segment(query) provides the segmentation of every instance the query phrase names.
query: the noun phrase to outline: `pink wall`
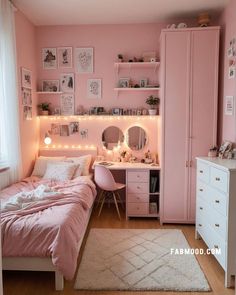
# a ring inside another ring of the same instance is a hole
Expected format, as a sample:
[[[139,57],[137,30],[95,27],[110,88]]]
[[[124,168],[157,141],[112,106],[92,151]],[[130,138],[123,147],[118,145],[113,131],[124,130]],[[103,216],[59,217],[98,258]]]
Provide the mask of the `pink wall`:
[[[38,70],[38,87],[41,88],[41,79],[59,79],[61,73],[70,72],[76,73],[75,80],[75,101],[77,106],[82,105],[87,108],[94,106],[104,106],[108,108],[115,107],[145,107],[145,98],[154,92],[141,93],[135,92],[133,93],[121,92],[117,98],[114,88],[117,82],[118,77],[114,68],[114,63],[117,59],[117,54],[121,53],[125,55],[140,57],[143,51],[156,51],[159,57],[159,37],[162,28],[166,27],[166,24],[142,24],[138,25],[91,25],[69,26],[45,26],[36,28],[37,36],[37,48],[36,55]],[[94,73],[90,74],[77,74],[75,64],[72,69],[43,70],[42,65],[42,47],[59,47],[61,46],[83,47],[94,47]],[[87,78],[102,78],[102,100],[87,99]],[[158,70],[155,74],[153,69],[141,69],[129,70],[120,71],[119,77],[134,77],[138,83],[140,78],[148,77],[153,80],[158,80]],[[59,106],[59,97],[53,96],[48,97],[39,96],[40,101],[51,100],[55,105]]]
[[[224,100],[225,96],[235,96],[236,100],[236,83],[235,79],[228,79],[228,71],[229,65],[228,67],[229,60],[227,56],[227,49],[232,38],[236,38],[236,0],[231,0],[231,1],[226,8],[222,14],[219,22],[222,28],[221,42],[220,55],[220,76],[219,99],[219,125],[218,123],[219,130],[218,135],[219,144],[223,140],[229,140],[235,143],[236,139],[236,127],[235,116],[230,116],[224,115]]]
[[[37,97],[35,93],[36,85],[36,62],[35,53],[36,49],[35,44],[36,31],[34,26],[21,12],[17,11],[15,14],[16,40],[17,48],[17,59],[18,81],[19,102],[20,106],[20,120],[21,142],[22,157],[23,169],[23,177],[28,176],[31,171],[34,159],[38,149],[39,129],[39,121],[36,115]],[[21,67],[27,68],[32,71],[32,78],[33,86],[32,90],[33,108],[33,120],[23,120],[23,109],[21,101]]]

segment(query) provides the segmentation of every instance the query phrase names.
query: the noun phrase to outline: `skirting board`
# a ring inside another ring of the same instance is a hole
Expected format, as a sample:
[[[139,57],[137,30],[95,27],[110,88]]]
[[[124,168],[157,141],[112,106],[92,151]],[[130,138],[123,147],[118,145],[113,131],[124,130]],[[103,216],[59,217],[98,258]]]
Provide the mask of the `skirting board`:
[[[57,271],[55,267],[52,263],[51,258],[47,257],[43,258],[37,257],[3,257],[2,265],[2,269],[5,270],[29,271],[46,271],[55,272],[55,288],[58,292],[59,291],[64,289],[64,278],[62,274],[58,271]],[[86,223],[86,225],[81,238],[78,245],[78,251],[80,251],[81,246],[86,233],[89,222],[93,207],[89,210],[89,212],[88,217]]]

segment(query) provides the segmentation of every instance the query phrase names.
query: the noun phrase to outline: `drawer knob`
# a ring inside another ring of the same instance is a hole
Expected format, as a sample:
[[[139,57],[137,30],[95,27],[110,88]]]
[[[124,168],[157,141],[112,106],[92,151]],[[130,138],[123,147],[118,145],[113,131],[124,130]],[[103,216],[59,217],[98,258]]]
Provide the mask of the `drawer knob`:
[[[203,170],[201,170],[198,172],[202,174],[203,172]]]
[[[215,224],[215,227],[220,227],[220,225],[219,224]]]
[[[200,192],[203,192],[203,189],[199,189]]]
[[[198,224],[199,227],[202,227],[202,224]]]
[[[216,181],[220,181],[220,178],[218,177],[215,178]]]
[[[137,189],[140,189],[139,185],[138,187],[137,185]]]
[[[218,200],[214,200],[216,201],[214,202],[219,204],[221,202]]]
[[[201,210],[203,210],[203,207],[198,208]]]
[[[214,248],[217,249],[220,247],[218,245],[214,245]]]

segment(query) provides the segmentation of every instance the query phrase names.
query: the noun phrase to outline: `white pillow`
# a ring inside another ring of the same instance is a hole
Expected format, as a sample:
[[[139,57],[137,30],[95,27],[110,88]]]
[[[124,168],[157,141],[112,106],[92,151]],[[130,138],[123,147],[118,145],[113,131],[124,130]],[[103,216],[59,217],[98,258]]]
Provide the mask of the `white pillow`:
[[[49,179],[59,181],[71,180],[74,174],[76,169],[77,169],[78,165],[71,163],[61,162],[57,162],[59,163],[49,163],[48,162],[46,171],[43,177],[43,179]]]
[[[86,156],[74,157],[70,157],[66,159],[66,161],[71,162],[78,165],[80,166],[76,169],[74,176],[73,174],[73,179],[79,176],[84,176],[89,175],[89,170],[92,158],[92,156],[90,155],[84,155]]]
[[[49,157],[39,156],[41,157],[37,158],[35,164],[34,169],[31,176],[34,176],[43,177],[45,173],[47,168],[47,164],[50,162],[51,163],[57,162],[65,160],[66,157],[62,156],[63,157]]]

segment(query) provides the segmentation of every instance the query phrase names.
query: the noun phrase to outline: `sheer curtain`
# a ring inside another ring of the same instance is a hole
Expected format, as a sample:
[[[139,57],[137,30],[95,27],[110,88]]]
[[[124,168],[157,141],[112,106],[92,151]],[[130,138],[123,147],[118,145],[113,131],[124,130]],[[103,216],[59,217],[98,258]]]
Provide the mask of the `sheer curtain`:
[[[15,39],[14,9],[9,1],[10,0],[0,0],[0,74],[0,164],[10,168],[10,177],[12,182],[16,181],[20,178],[21,172],[21,159],[20,138],[19,115],[19,106],[17,88],[16,56]]]

